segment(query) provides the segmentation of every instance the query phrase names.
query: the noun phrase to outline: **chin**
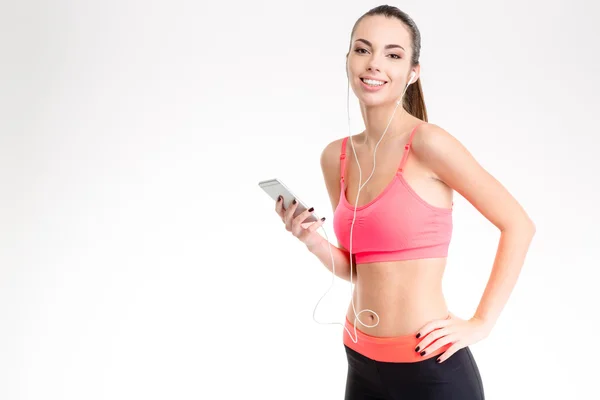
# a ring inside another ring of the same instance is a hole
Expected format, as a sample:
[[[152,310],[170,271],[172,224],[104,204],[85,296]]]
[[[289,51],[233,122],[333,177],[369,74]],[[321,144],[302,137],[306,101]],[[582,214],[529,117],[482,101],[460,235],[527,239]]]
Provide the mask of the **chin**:
[[[380,96],[362,96],[358,99],[364,106],[369,107],[383,106],[388,105],[394,103],[393,99],[384,98]]]

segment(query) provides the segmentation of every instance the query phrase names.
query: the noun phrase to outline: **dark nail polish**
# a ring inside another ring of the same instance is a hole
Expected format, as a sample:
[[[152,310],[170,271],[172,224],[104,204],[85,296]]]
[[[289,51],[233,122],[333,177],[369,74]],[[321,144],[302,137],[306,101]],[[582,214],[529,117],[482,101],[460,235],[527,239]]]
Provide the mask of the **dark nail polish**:
[[[420,353],[423,357],[426,353],[426,351],[423,351]]]
[[[415,350],[417,353],[419,351],[420,347],[421,346],[417,346]]]
[[[421,334],[419,332],[416,336],[417,339],[420,338]]]
[[[293,200],[292,204],[296,204],[297,203],[296,199],[293,199]]]
[[[325,219],[327,218],[323,217],[322,216],[321,221],[325,221]]]
[[[441,363],[441,359],[438,358],[436,361],[437,363]]]
[[[280,195],[277,200],[278,202],[282,200],[283,199],[281,195]]]
[[[308,209],[309,212],[313,212],[314,211],[314,207],[312,207]]]

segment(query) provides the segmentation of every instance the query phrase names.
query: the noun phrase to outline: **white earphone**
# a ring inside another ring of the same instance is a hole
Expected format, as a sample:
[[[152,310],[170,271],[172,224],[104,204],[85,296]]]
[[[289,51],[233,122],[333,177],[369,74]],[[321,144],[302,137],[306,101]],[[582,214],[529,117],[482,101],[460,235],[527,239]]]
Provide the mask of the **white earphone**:
[[[351,286],[350,291],[351,304],[355,315],[354,326],[354,339],[344,324],[337,322],[320,322],[315,319],[316,310],[319,304],[334,284],[335,272],[335,265],[331,248],[331,244],[323,226],[322,228],[329,246],[332,265],[332,281],[329,288],[318,301],[313,311],[313,320],[318,323],[323,324],[337,324],[342,325],[347,332],[354,343],[358,343],[358,336],[356,330],[356,321],[358,320],[363,326],[371,328],[377,326],[379,322],[379,316],[375,311],[368,309],[364,309],[357,313],[354,304],[354,299],[352,291],[352,239],[353,229],[356,217],[356,212],[359,196],[361,190],[371,178],[375,170],[375,159],[377,148],[386,133],[398,107],[402,102],[403,97],[410,84],[412,84],[417,72],[413,70],[410,75],[408,82],[400,98],[396,102],[396,106],[386,127],[375,147],[373,155],[373,169],[368,179],[362,184],[362,172],[354,146],[350,129],[349,100],[349,89],[350,85],[348,79],[347,108],[349,136],[355,158],[359,171],[359,185],[354,208],[354,214],[350,232],[350,245],[348,250],[350,254],[350,282]],[[369,311],[377,316],[377,323],[373,325],[365,325],[358,317],[361,313]],[[347,67],[346,70],[348,76]],[[345,188],[340,189],[344,190]]]
[[[413,70],[411,73],[408,84],[406,85],[409,85],[413,83],[413,79],[416,75],[416,71]]]
[[[407,89],[409,85],[413,83],[413,80],[416,75],[416,71],[413,70],[410,75],[409,80],[407,84]],[[402,97],[398,100],[397,101],[397,105],[399,105],[401,103],[402,99]]]

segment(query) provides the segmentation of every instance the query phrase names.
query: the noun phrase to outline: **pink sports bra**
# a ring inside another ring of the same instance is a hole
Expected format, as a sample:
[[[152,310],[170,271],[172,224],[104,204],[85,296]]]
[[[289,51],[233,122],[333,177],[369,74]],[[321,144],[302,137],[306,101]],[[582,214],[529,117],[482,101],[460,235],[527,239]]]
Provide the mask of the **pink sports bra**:
[[[356,263],[364,263],[429,258],[446,257],[452,234],[452,208],[442,208],[429,204],[414,191],[405,179],[402,172],[408,156],[414,134],[419,124],[411,133],[398,169],[393,179],[375,199],[356,208],[356,217],[352,234],[352,251],[355,255]],[[345,170],[346,145],[348,136],[342,142],[342,148],[340,158],[341,173],[340,184],[340,198],[333,217],[334,231],[340,244],[349,251],[350,247],[350,231],[354,213],[354,206],[346,199]]]

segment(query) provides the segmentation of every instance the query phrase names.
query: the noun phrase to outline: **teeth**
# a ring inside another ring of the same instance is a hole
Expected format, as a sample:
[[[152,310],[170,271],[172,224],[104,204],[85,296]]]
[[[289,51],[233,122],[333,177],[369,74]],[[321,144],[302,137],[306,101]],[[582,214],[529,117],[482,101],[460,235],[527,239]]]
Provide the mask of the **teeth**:
[[[384,84],[385,82],[375,80],[367,79],[362,79],[363,81],[364,82],[371,86],[380,86]]]

